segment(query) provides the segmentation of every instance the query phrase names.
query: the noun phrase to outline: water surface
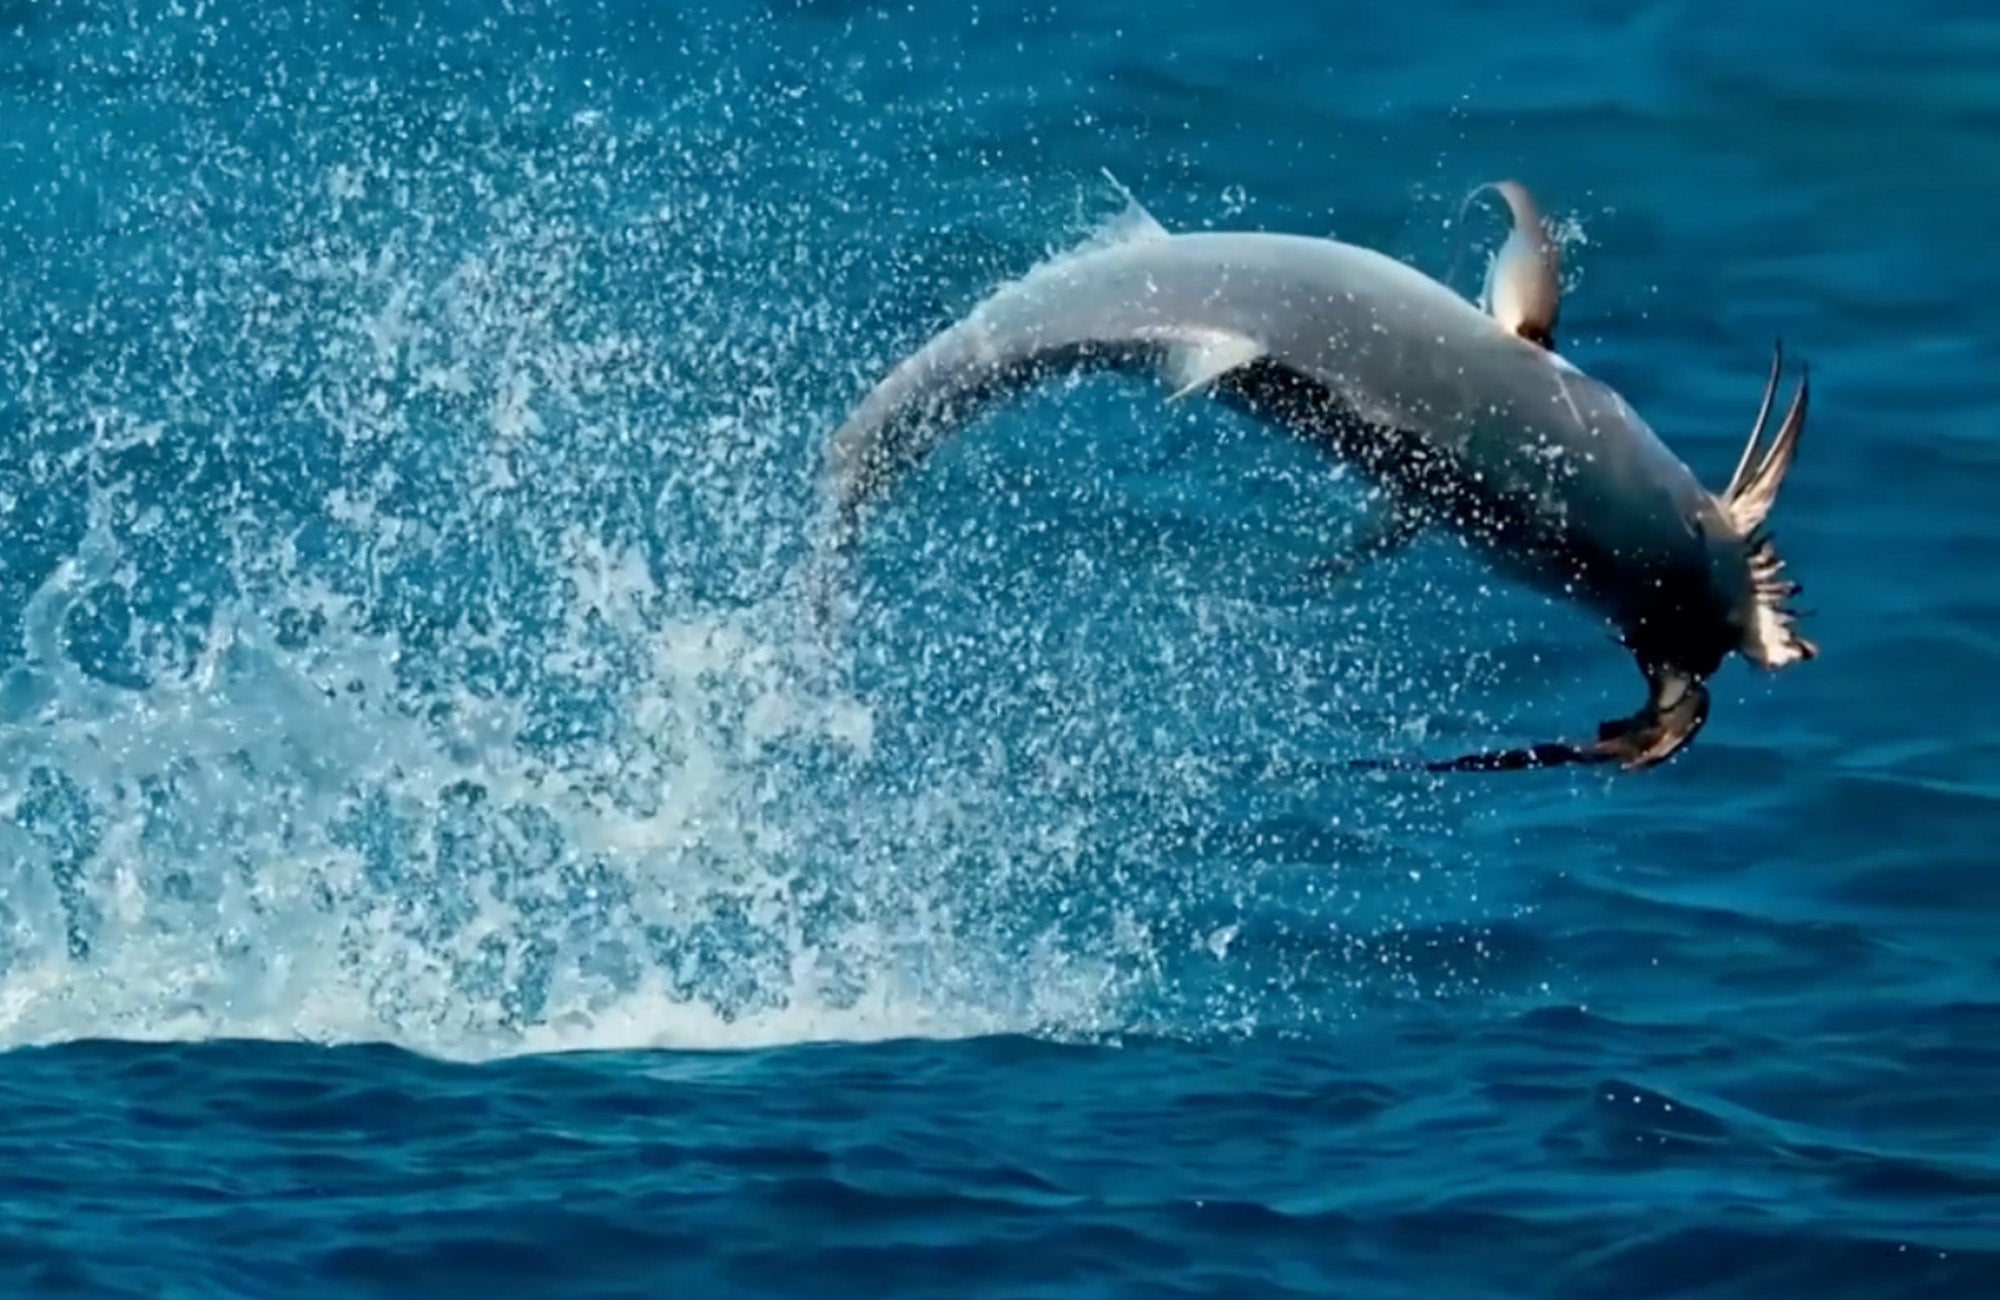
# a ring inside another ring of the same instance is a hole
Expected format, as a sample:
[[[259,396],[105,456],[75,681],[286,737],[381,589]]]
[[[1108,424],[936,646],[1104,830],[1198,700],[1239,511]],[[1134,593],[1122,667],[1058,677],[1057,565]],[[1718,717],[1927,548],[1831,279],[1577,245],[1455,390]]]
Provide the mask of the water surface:
[[[0,1138],[0,1271],[15,1296],[763,1295],[1990,1296],[2000,1290],[2000,879],[1995,391],[2000,20],[1976,5],[1379,5],[854,4],[72,3],[0,5]],[[1237,418],[1111,378],[1057,387],[994,415],[911,478],[868,541],[863,612],[834,672],[812,654],[795,595],[824,437],[868,383],[929,331],[1117,209],[1106,168],[1171,228],[1246,226],[1339,234],[1445,275],[1461,234],[1492,246],[1498,215],[1452,223],[1466,189],[1501,174],[1530,182],[1567,237],[1566,351],[1619,389],[1708,482],[1724,482],[1753,416],[1773,338],[1814,369],[1813,423],[1774,520],[1823,657],[1773,678],[1730,666],[1699,744],[1647,775],[1360,776],[1348,757],[1566,736],[1633,707],[1641,685],[1605,632],[1431,540],[1340,589],[1309,577],[1356,515],[1354,486],[1309,453]]]

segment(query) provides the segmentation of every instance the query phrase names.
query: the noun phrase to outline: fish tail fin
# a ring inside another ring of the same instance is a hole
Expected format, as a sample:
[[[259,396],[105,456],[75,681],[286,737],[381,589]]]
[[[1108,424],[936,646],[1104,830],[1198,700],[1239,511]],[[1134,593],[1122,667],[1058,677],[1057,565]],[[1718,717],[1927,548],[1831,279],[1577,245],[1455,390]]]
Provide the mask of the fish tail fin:
[[[1464,248],[1464,219],[1474,198],[1488,191],[1499,195],[1508,208],[1512,227],[1499,252],[1491,259],[1477,305],[1511,332],[1550,351],[1556,349],[1555,333],[1561,309],[1560,251],[1549,234],[1542,212],[1527,188],[1517,180],[1506,179],[1479,183],[1463,197],[1455,223],[1454,255],[1445,282],[1453,280]]]

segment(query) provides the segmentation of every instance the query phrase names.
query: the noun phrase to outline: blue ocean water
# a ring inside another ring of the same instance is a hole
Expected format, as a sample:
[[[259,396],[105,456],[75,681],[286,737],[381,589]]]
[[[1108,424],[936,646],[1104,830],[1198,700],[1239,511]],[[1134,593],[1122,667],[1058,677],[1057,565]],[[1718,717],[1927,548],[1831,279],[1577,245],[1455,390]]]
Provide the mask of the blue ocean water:
[[[2000,1293],[2000,620],[1995,296],[2000,296],[2000,15],[1977,3],[1245,5],[702,0],[686,3],[0,2],[0,1277],[9,1296],[696,1296],[1989,1297]],[[1566,233],[1565,351],[1617,387],[1709,482],[1723,481],[1751,424],[1774,337],[1814,369],[1813,420],[1775,521],[1823,657],[1772,678],[1729,667],[1695,747],[1656,771],[1381,777],[1347,758],[1567,736],[1635,705],[1639,683],[1604,631],[1431,540],[1340,588],[1307,580],[1356,513],[1350,486],[1305,450],[1233,417],[1113,378],[1057,386],[996,414],[924,467],[882,513],[840,673],[816,658],[796,599],[824,437],[869,383],[928,332],[1116,208],[1106,169],[1168,224],[1336,233],[1445,275],[1462,235],[1492,246],[1495,213],[1454,224],[1465,190],[1500,175],[1528,181]]]

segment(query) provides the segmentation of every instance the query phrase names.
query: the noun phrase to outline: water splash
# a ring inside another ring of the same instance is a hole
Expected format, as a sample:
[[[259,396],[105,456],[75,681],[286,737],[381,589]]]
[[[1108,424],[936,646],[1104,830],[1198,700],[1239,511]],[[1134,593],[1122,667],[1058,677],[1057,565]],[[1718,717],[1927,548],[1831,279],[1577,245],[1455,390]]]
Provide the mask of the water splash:
[[[893,172],[898,157],[824,111],[846,93],[835,74],[813,95],[768,66],[681,49],[667,112],[632,112],[634,71],[581,90],[544,67],[469,81],[490,22],[445,11],[444,88],[411,83],[391,41],[350,66],[290,56],[263,67],[207,25],[79,28],[74,67],[146,69],[132,103],[162,120],[131,158],[75,145],[121,216],[82,250],[36,239],[33,212],[13,216],[41,261],[8,291],[23,340],[5,359],[9,538],[0,627],[19,641],[0,681],[0,1044],[94,1036],[375,1038],[460,1056],[584,1046],[721,1046],[827,1037],[1202,1028],[1327,1015],[1327,989],[1386,962],[1410,897],[1316,877],[1334,859],[1368,873],[1401,827],[1431,832],[1450,806],[1420,794],[1340,812],[1319,750],[1359,716],[1428,716],[1441,702],[1399,645],[1453,656],[1451,642],[1395,627],[1396,606],[1342,630],[1203,575],[1189,557],[1227,553],[1170,498],[1119,497],[1132,472],[1184,479],[1201,455],[1231,456],[1244,519],[1310,538],[1317,477],[1273,452],[1260,470],[1208,431],[1157,424],[1070,496],[1040,489],[1055,517],[1002,538],[977,509],[939,523],[869,627],[853,682],[828,678],[788,587],[811,515],[817,439],[878,358],[842,355],[842,342],[902,333],[871,319],[877,255],[832,194]],[[939,468],[1012,494],[1004,435]],[[1115,407],[1082,402],[1059,423],[1119,441]],[[1288,942],[1349,954],[1344,960],[1268,965]],[[899,266],[917,297],[967,271]]]

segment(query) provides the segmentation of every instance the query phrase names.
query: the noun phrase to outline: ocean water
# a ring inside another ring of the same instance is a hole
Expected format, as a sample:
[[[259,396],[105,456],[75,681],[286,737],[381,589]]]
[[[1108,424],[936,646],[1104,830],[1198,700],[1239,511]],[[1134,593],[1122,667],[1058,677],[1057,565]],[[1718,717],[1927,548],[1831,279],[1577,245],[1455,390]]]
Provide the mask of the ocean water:
[[[1999,12],[1977,3],[1226,3],[400,0],[0,2],[0,1285],[10,1297],[275,1297],[1988,1297],[2000,1295],[2000,495]],[[874,377],[941,323],[1116,210],[1107,170],[1167,225],[1335,233],[1446,275],[1461,246],[1493,247],[1500,218],[1458,202],[1480,180],[1524,179],[1565,232],[1564,350],[1617,387],[1709,483],[1724,481],[1753,418],[1773,339],[1814,369],[1812,422],[1774,519],[1823,656],[1773,677],[1729,666],[1697,744],[1659,770],[1383,776],[1346,760],[1568,736],[1636,705],[1640,684],[1604,630],[1431,539],[1341,587],[1310,578],[1356,515],[1352,484],[1305,450],[1240,419],[1115,378],[1054,386],[989,417],[909,479],[880,515],[839,663],[815,656],[798,598],[824,438]]]

